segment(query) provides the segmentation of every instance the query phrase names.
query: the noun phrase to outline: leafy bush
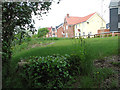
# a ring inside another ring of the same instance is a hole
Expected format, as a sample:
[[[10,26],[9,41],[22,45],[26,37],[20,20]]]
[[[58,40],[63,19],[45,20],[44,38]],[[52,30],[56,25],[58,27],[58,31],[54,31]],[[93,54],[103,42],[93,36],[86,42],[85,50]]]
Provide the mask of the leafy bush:
[[[101,35],[96,36],[99,38],[100,36]]]
[[[28,43],[23,42],[21,45],[16,45],[15,47],[11,47],[12,49],[12,53],[13,55],[17,53],[18,53],[18,50],[20,52],[21,51],[27,48],[25,47],[28,47]]]
[[[38,38],[38,34],[34,34],[36,35],[32,35],[32,38]]]
[[[25,40],[27,42],[31,41],[31,37],[26,37]]]
[[[115,34],[115,36],[118,36],[118,34]]]
[[[27,84],[28,84],[28,87],[43,88],[48,88],[63,87],[64,83],[71,77],[68,70],[70,67],[69,62],[68,64],[67,57],[68,59],[69,55],[62,56],[58,55],[52,55],[54,56],[41,57],[35,56],[34,58],[34,56],[29,58],[29,59],[26,61],[30,63],[28,65],[27,63],[24,67],[24,73],[22,73],[23,78],[25,79]]]
[[[111,34],[107,35],[110,37],[113,35]]]
[[[82,65],[81,60],[80,56],[79,56],[76,54],[71,54],[69,58],[68,56],[69,65],[70,63],[70,70],[69,70],[71,75],[76,75],[81,73],[83,68],[82,67],[81,63]]]
[[[38,37],[42,37],[46,35],[49,31],[47,28],[40,28],[38,31]]]
[[[54,37],[50,37],[48,38],[38,38],[41,40],[68,40],[70,38],[62,38]]]
[[[104,35],[104,37],[107,37],[107,35]]]
[[[48,38],[44,38],[44,40],[60,40],[61,38],[54,37],[50,37]]]

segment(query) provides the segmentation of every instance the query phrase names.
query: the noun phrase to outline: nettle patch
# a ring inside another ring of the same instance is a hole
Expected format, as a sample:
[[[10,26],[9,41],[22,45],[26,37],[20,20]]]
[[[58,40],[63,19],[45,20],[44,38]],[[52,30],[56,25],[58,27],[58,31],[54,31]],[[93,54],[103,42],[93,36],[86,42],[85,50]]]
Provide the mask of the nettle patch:
[[[27,86],[26,87],[43,88],[54,88],[61,87],[59,88],[63,87],[66,82],[71,78],[72,78],[72,74],[73,76],[77,72],[81,72],[77,70],[81,70],[82,69],[78,69],[80,65],[80,59],[79,57],[75,58],[74,59],[75,55],[70,55],[64,54],[66,55],[62,56],[58,54],[57,55],[53,54],[55,55],[45,57],[35,56],[29,57],[27,60],[28,64],[25,64],[23,70],[21,72],[22,77],[26,83]]]

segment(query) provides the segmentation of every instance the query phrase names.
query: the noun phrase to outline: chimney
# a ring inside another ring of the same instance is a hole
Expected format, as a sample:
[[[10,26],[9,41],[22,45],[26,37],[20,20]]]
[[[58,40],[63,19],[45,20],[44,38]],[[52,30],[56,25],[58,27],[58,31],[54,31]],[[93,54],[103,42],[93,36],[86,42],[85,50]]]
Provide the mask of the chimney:
[[[68,19],[69,18],[69,14],[67,14]]]

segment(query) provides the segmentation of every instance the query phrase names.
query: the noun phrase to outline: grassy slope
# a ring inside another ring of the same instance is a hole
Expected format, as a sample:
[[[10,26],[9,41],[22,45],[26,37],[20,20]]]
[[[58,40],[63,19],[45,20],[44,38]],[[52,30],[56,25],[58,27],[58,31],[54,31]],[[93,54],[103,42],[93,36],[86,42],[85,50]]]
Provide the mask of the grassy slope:
[[[110,56],[111,55],[118,54],[118,37],[111,37],[107,38],[96,38],[88,40],[87,38],[87,49],[89,56],[93,59],[101,58],[105,56]]]
[[[75,39],[71,39],[67,40],[62,40],[52,41],[55,42],[54,44],[46,46],[47,47],[39,47],[33,48],[29,50],[24,50],[15,54],[12,59],[12,62],[16,63],[17,62],[21,59],[26,57],[33,56],[45,56],[55,54],[59,54],[63,55],[66,54],[70,54],[74,53],[74,51],[73,53],[74,49],[79,50],[80,46],[79,40],[77,39],[73,40]],[[110,37],[108,38],[95,38],[85,39],[86,48],[86,52],[88,53],[89,58],[93,59],[100,58],[104,56],[108,56],[113,54],[117,54],[118,50],[118,37]]]
[[[39,47],[33,48],[29,50],[22,50],[22,51],[15,54],[12,58],[12,64],[10,64],[14,67],[15,64],[16,66],[16,64],[20,59],[21,58],[32,56],[44,56],[51,55],[55,53],[57,54],[57,53],[61,54],[61,55],[74,53],[75,48],[76,49],[79,50],[80,46],[79,40],[78,39],[72,40],[74,39],[71,39],[67,40],[57,40],[52,42],[56,42],[54,44],[46,46],[47,47]],[[95,38],[85,39],[86,41],[86,51],[88,54],[88,58],[87,56],[88,60],[87,58],[89,64],[90,64],[89,61],[92,60],[103,57],[103,56],[107,56],[115,54],[117,54],[118,50],[118,38],[116,37],[112,37],[108,38]],[[81,78],[79,82],[75,81],[75,82],[79,83],[76,85],[76,87],[80,86],[78,87],[86,87],[87,84],[88,86],[88,83],[92,81],[91,77],[87,77],[89,76],[85,77],[80,77],[82,78],[82,82],[81,82]],[[14,80],[13,81],[13,85],[16,84],[16,87],[21,87],[19,86],[24,87],[21,82],[18,82],[17,78]],[[90,84],[88,87],[92,87],[92,85],[95,86],[93,85],[95,84]],[[13,73],[15,72],[13,72],[15,68],[12,68],[11,69]],[[16,74],[12,74],[12,75],[16,75],[15,76],[12,77],[14,78],[17,75]],[[82,83],[84,85],[79,84]],[[77,79],[79,79],[78,76]],[[75,87],[75,85],[73,85],[74,87]],[[71,79],[70,82],[71,84]],[[89,69],[88,71],[90,71]],[[16,82],[17,80],[17,84]]]

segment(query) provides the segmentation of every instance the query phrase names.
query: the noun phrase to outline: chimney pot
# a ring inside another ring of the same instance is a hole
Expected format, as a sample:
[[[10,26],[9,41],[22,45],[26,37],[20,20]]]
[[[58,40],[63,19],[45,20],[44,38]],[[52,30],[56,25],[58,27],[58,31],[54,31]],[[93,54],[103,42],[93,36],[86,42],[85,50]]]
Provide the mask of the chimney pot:
[[[69,17],[69,14],[67,14],[67,17]]]

